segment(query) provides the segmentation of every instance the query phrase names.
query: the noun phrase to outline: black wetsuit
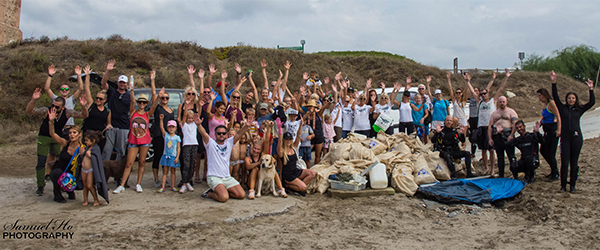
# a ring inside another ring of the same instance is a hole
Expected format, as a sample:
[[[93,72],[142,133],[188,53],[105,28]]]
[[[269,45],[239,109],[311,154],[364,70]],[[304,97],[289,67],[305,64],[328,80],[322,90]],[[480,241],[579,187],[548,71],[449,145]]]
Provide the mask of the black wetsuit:
[[[517,179],[519,172],[525,172],[525,180],[530,183],[534,181],[535,171],[539,166],[539,144],[544,143],[544,137],[539,133],[526,133],[504,144],[511,147],[516,147],[520,150],[521,154],[521,159],[517,161],[515,157],[511,162],[510,169],[512,173],[514,178]]]
[[[467,177],[472,177],[471,162],[470,152],[466,151],[461,151],[459,146],[459,142],[465,142],[464,134],[458,133],[456,129],[444,127],[441,132],[434,134],[432,141],[434,144],[434,150],[440,152],[440,156],[446,161],[447,165],[451,172],[452,178],[456,178],[456,172],[454,164],[454,159],[465,158],[465,163],[467,171]]]
[[[570,175],[570,185],[572,190],[575,186],[579,171],[578,160],[583,143],[583,139],[580,126],[580,117],[595,104],[595,98],[593,90],[589,90],[589,101],[584,105],[577,107],[571,106],[567,104],[563,104],[560,100],[557,91],[556,83],[552,83],[552,95],[561,116],[562,123],[561,130],[561,142],[560,146],[561,150],[561,167],[560,171],[561,179],[561,188],[565,188],[567,183],[567,175]],[[571,167],[569,172],[569,163]]]

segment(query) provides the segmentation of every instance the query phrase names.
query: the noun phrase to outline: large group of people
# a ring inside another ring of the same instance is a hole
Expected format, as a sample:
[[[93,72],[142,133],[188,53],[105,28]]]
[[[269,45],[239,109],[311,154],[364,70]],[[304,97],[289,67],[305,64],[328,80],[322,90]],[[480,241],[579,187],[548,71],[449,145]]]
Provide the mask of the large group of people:
[[[286,191],[302,195],[317,173],[309,168],[319,163],[332,144],[353,133],[374,138],[379,133],[394,134],[394,125],[381,129],[375,125],[381,117],[390,117],[392,112],[399,112],[398,131],[418,137],[426,144],[431,138],[434,148],[447,163],[453,178],[456,178],[455,160],[464,158],[467,177],[474,177],[470,164],[477,148],[481,149],[485,175],[495,175],[494,151],[496,152],[499,178],[504,176],[506,152],[514,178],[520,172],[525,172],[525,181],[533,183],[540,152],[551,167],[548,181],[561,180],[561,190],[566,190],[567,178],[570,174],[570,191],[574,193],[578,172],[577,163],[583,140],[579,120],[582,114],[594,105],[593,84],[589,80],[590,101],[583,106],[575,93],[569,92],[564,103],[560,102],[556,87],[556,74],[551,72],[552,96],[543,88],[537,91],[539,99],[546,106],[532,133],[528,133],[515,111],[508,107],[508,99],[501,95],[511,75],[509,70],[494,96],[490,98],[496,72],[486,88],[480,89],[472,86],[470,74],[464,74],[464,88],[453,88],[450,72],[447,77],[451,100],[444,99],[442,91],[437,89],[432,93],[430,88],[431,76],[426,77],[426,85],[420,83],[415,94],[410,91],[413,78],[407,77],[405,86],[396,82],[391,93],[386,93],[386,83],[380,82],[381,93],[372,88],[372,80],[368,79],[361,94],[353,88],[348,77],[343,78],[341,73],[321,79],[315,70],[303,73],[298,91],[292,92],[288,86],[288,76],[292,64],[287,60],[276,80],[269,81],[266,70],[267,61],[261,60],[263,86],[258,89],[251,70],[244,74],[240,65],[235,63],[236,77],[230,83],[226,70],[220,71],[220,81],[213,86],[213,76],[219,71],[211,64],[206,72],[191,65],[187,69],[189,81],[177,110],[169,107],[170,94],[163,88],[157,91],[154,70],[150,74],[151,95],[141,94],[136,96],[133,80],[124,75],[118,76],[116,89],[108,84],[111,71],[115,69],[115,60],[109,60],[101,82],[101,89],[93,99],[88,76],[83,83],[82,70],[75,66],[78,88],[73,96],[67,84],[60,85],[60,96],[54,95],[50,87],[55,68],[50,65],[44,90],[52,100],[52,107],[34,107],[41,94],[40,88],[35,90],[26,112],[44,117],[39,131],[37,148],[38,160],[36,167],[37,195],[44,195],[45,179],[53,182],[55,201],[66,202],[61,193],[59,177],[68,171],[83,181],[84,205],[88,205],[88,191],[92,193],[95,205],[99,204],[98,193],[107,199],[103,172],[98,168],[98,161],[110,159],[115,150],[117,161],[125,157],[126,165],[114,194],[124,193],[136,157],[139,163],[135,191],[144,192],[142,185],[145,163],[145,155],[152,146],[155,154],[152,164],[155,189],[162,194],[170,184],[170,190],[182,193],[194,191],[193,185],[206,180],[209,188],[201,195],[222,202],[234,199],[255,198],[262,155],[272,155],[279,173],[275,177],[277,195],[287,197]],[[559,172],[555,155],[560,137],[561,144],[561,168]],[[75,125],[73,118],[84,119],[82,129]],[[467,137],[471,142],[470,152],[464,149]],[[77,99],[82,107],[81,112],[74,111]],[[515,147],[521,151],[521,160],[515,158]],[[176,183],[176,171],[179,167],[181,181]],[[92,72],[87,65],[83,70],[86,76]],[[74,192],[68,192],[68,199],[75,199]],[[52,170],[49,166],[53,158],[57,158]]]

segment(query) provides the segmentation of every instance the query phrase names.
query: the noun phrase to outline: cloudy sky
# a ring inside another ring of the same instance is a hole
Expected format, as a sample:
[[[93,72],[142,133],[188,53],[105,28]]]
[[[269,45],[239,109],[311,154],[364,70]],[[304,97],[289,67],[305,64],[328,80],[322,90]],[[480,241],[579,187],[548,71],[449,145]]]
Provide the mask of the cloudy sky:
[[[239,42],[259,47],[298,46],[301,39],[306,40],[305,51],[309,53],[321,51],[362,50],[384,51],[406,56],[424,64],[451,69],[453,57],[459,57],[459,68],[498,68],[511,67],[518,59],[518,52],[523,51],[528,55],[532,53],[548,55],[554,50],[573,45],[584,44],[600,48],[600,34],[598,26],[600,22],[600,1],[588,0],[552,1],[548,0],[528,1],[470,1],[396,1],[374,0],[370,1],[354,0],[258,1],[140,0],[23,0],[20,27],[25,38],[46,35],[52,38],[67,36],[72,39],[90,39],[118,34],[133,40],[157,39],[161,41],[194,41],[206,48],[235,45]]]

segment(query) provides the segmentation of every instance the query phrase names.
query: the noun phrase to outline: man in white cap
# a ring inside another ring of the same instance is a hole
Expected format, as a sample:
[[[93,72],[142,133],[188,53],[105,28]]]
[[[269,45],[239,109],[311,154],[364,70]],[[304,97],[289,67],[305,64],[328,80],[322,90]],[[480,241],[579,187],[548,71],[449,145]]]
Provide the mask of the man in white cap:
[[[111,122],[113,129],[106,131],[106,142],[103,154],[103,160],[110,160],[113,148],[117,149],[116,161],[120,160],[125,155],[127,143],[127,139],[129,130],[129,110],[131,101],[128,89],[128,77],[124,75],[119,76],[117,89],[110,87],[107,82],[111,71],[114,69],[115,60],[110,60],[107,65],[106,70],[101,81],[102,89],[107,91],[107,100],[108,106],[111,111]]]

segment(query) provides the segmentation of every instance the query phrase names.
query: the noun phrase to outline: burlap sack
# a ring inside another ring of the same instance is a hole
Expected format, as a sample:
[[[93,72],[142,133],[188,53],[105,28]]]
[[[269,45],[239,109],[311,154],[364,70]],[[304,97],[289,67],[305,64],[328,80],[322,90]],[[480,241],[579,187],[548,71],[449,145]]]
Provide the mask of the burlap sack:
[[[307,186],[307,193],[314,193],[318,192],[322,194],[325,193],[330,186],[330,184],[328,181],[329,175],[335,174],[339,174],[339,169],[334,165],[328,166],[324,164],[317,164],[310,169],[316,171],[316,175],[314,179]]]
[[[413,175],[415,178],[415,182],[419,185],[436,182],[437,180],[434,176],[430,169],[429,170],[428,164],[423,155],[419,154],[413,156],[413,162],[414,166],[413,171]]]
[[[347,160],[349,156],[349,152],[351,148],[352,147],[350,143],[334,143],[330,145],[329,154],[328,152],[329,157],[328,157],[330,164],[332,164],[336,161],[341,159],[345,159]],[[348,157],[345,158],[343,155],[347,153]]]
[[[388,147],[387,143],[374,139],[368,139],[362,141],[363,146],[367,148],[372,151],[374,155],[377,155],[383,153],[387,151]]]
[[[412,154],[413,151],[411,149],[404,141],[399,141],[399,142],[389,147],[390,149],[390,151],[399,151],[401,155],[402,154]]]
[[[392,172],[391,186],[393,187],[396,192],[401,192],[407,195],[412,196],[415,194],[419,186],[416,184],[412,174],[410,168],[404,168],[396,167]]]
[[[451,173],[445,161],[439,155],[439,151],[434,151],[436,152],[431,152],[425,155],[425,158],[427,162],[429,167],[432,171],[436,179],[444,181],[452,179],[451,178]]]
[[[372,151],[358,143],[352,143],[352,147],[349,154],[349,158],[350,160],[357,159],[361,159],[372,160],[374,157],[373,151]]]
[[[390,151],[392,152],[382,153],[384,154],[379,154],[375,156],[375,160],[386,165],[386,166],[391,164],[391,161],[401,152],[397,151]]]

